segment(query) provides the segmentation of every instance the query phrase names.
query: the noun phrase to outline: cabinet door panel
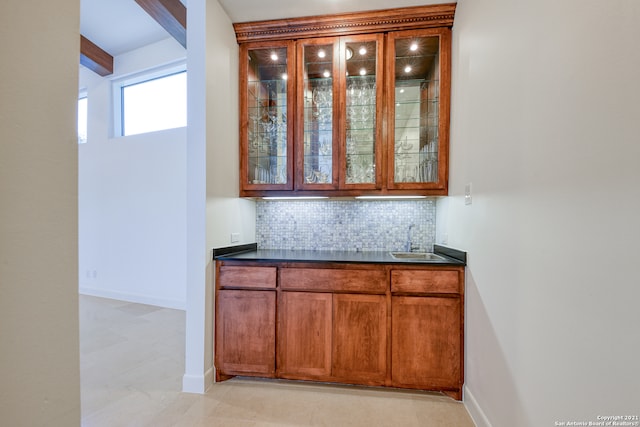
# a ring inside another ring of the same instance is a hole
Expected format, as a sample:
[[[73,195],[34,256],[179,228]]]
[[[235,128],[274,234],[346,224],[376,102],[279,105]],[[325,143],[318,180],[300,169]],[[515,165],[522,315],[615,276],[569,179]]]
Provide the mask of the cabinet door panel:
[[[460,388],[462,379],[461,362],[462,341],[461,303],[459,298],[422,297],[392,297],[392,382],[394,386],[417,388]]]
[[[293,116],[294,92],[294,79],[288,79],[295,71],[295,52],[292,41],[264,42],[242,45],[240,49],[240,104],[241,191],[256,190],[291,190],[293,186],[293,134],[293,121],[289,119]]]
[[[388,287],[386,271],[379,269],[334,269],[302,268],[287,268],[280,271],[281,289],[287,290],[328,291],[374,293],[384,293]]]
[[[352,189],[375,189],[381,187],[382,175],[381,135],[383,87],[383,34],[370,34],[345,37],[341,38],[341,49],[344,65],[341,76],[345,76],[345,81],[340,86],[345,106],[342,119],[339,123],[344,123],[341,138],[343,142],[341,161],[341,187]]]
[[[390,144],[387,183],[389,189],[435,189],[447,190],[450,74],[450,31],[446,29],[430,29],[390,33],[388,47],[388,63],[389,131],[387,137]]]
[[[334,120],[338,112],[337,91],[339,79],[339,46],[337,38],[321,38],[300,41],[298,45],[298,100],[299,104],[298,125],[297,169],[297,187],[301,189],[335,189],[338,184],[338,128]]]
[[[278,346],[279,350],[278,373],[281,377],[304,379],[316,379],[329,376],[331,372],[331,350],[332,294],[314,293],[282,292],[279,313],[279,327]]]
[[[220,290],[217,297],[216,328],[216,367],[221,373],[229,375],[239,374],[244,375],[271,376],[275,375],[275,342],[276,302],[275,291]]]
[[[459,271],[438,269],[436,270],[393,270],[391,273],[391,292],[432,293],[461,293],[461,285],[460,275]]]
[[[276,288],[276,267],[261,267],[223,266],[219,270],[219,275],[218,279],[220,287],[255,288]]]
[[[387,325],[387,314],[386,297],[381,295],[363,295],[337,294],[333,297],[334,309],[332,375],[346,381],[352,381],[372,385],[383,385],[386,377]]]

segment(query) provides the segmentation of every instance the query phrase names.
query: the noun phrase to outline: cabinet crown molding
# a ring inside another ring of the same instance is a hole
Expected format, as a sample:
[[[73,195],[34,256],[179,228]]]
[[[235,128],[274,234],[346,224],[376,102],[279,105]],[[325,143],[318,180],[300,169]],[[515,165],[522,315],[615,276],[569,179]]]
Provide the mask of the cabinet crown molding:
[[[452,27],[457,3],[432,5],[351,13],[262,21],[235,23],[234,28],[238,43],[253,41],[263,41],[357,34],[437,27]]]

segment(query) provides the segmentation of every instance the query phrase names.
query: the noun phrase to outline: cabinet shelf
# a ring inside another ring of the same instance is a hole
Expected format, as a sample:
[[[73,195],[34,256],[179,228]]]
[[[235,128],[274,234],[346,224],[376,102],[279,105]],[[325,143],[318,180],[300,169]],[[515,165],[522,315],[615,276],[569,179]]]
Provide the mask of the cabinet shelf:
[[[438,105],[436,104],[440,101],[436,98],[434,99],[427,99],[415,101],[405,101],[396,99],[396,107],[399,106],[416,106],[432,104]]]
[[[330,87],[332,85],[333,79],[330,77],[309,77],[304,79],[305,82],[309,82],[319,86],[322,85],[326,87]]]
[[[284,79],[280,78],[278,79],[270,79],[250,80],[249,79],[248,84],[252,85],[261,86],[269,86],[274,85],[277,87],[284,86],[282,87],[286,88],[287,81]]]
[[[347,127],[346,129],[348,133],[351,132],[355,132],[359,133],[362,132],[366,132],[370,133],[373,131],[375,131],[375,127],[369,126],[371,127],[363,127],[358,126],[354,127]]]
[[[399,130],[418,130],[433,129],[437,129],[437,126],[419,125],[415,126],[397,126],[395,127],[396,131]]]

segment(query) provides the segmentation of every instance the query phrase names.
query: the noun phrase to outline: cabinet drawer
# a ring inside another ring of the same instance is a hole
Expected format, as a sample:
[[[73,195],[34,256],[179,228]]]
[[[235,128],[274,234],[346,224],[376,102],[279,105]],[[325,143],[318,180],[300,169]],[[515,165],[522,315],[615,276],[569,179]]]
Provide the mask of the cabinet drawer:
[[[326,269],[304,268],[285,268],[280,271],[281,289],[289,290],[325,291],[348,292],[379,293],[385,293],[387,289],[387,283],[386,274],[384,270],[362,269]]]
[[[276,289],[276,267],[254,267],[232,266],[222,266],[219,270],[219,274],[218,283],[221,288],[261,288]]]
[[[459,272],[454,270],[392,270],[391,275],[391,291],[398,293],[461,293],[460,285]]]

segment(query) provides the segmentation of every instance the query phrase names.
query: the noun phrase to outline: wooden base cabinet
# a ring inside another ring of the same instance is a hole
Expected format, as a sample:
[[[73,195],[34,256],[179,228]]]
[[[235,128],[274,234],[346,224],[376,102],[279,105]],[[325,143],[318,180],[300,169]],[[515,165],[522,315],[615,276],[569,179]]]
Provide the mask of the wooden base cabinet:
[[[275,373],[275,323],[276,297],[273,291],[220,290],[218,294],[218,309],[216,327],[216,367],[219,375],[245,375],[250,376],[273,377]]]
[[[428,389],[459,389],[461,385],[461,343],[460,339],[461,321],[461,304],[457,298],[422,297],[392,297],[392,385],[396,387]]]
[[[385,296],[377,295],[337,294],[305,292],[282,292],[279,313],[279,333],[278,344],[279,354],[277,375],[282,378],[339,382],[372,385],[385,385],[387,362],[387,313]]]
[[[440,390],[460,401],[462,397],[464,329],[463,324],[464,280],[464,268],[445,268],[411,269],[399,268],[391,271],[391,296],[392,325],[391,329],[392,343],[391,384],[396,387],[435,390]]]
[[[238,261],[231,265],[218,261],[216,313],[216,336],[215,363],[218,381],[237,375],[266,377],[441,391],[459,400],[462,396],[463,376],[463,337],[464,267],[427,267],[411,266],[399,268],[395,265],[327,263],[323,269],[319,263],[310,264],[287,262],[247,266]]]
[[[217,264],[217,270],[215,340],[215,363],[217,380],[222,380],[235,375],[266,377],[274,377],[276,365],[275,361],[276,325],[276,267],[221,266]]]
[[[332,295],[327,293],[282,292],[280,299],[279,312],[279,330],[278,347],[280,356],[278,362],[278,376],[285,378],[298,379],[325,379],[331,375],[331,357]]]
[[[335,294],[333,298],[333,345],[332,360],[333,376],[347,382],[356,382],[360,384],[375,385],[385,385],[387,366],[387,304],[385,295],[369,295]]]

